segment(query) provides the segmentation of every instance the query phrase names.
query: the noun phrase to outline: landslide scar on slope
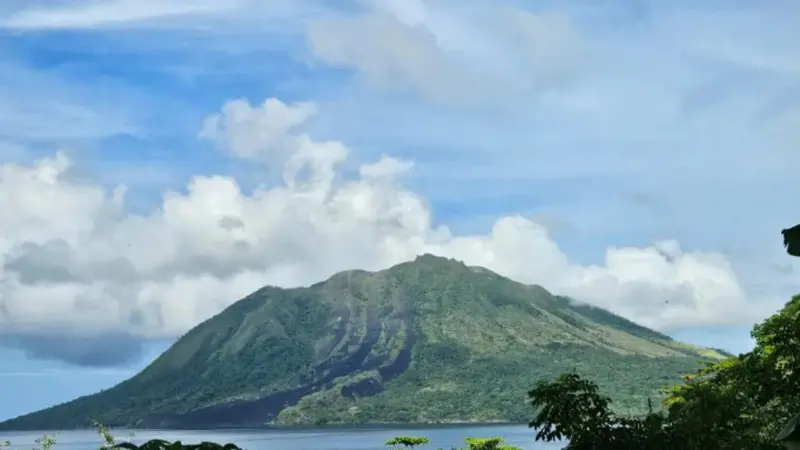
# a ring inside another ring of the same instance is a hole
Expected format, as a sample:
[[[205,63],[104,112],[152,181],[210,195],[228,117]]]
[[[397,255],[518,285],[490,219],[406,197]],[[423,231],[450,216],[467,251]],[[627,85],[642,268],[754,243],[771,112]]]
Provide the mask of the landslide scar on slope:
[[[364,364],[381,336],[381,324],[375,311],[371,309],[367,313],[364,336],[356,350],[341,361],[326,360],[315,367],[316,373],[324,375],[297,388],[272,393],[256,400],[244,401],[209,406],[183,414],[158,418],[153,417],[151,421],[154,426],[182,428],[237,426],[260,426],[274,419],[283,409],[296,405],[304,397],[318,391],[334,387],[334,379],[341,377],[352,376],[365,371],[377,369],[384,383],[396,378],[406,371],[410,365],[413,347],[416,342],[411,315],[406,315],[401,319],[405,330],[405,338],[401,349],[395,359],[386,365],[380,365],[386,358],[379,358]],[[383,383],[377,388],[369,383],[362,384],[354,383],[346,393],[347,397],[353,398],[374,395],[383,391]],[[348,326],[351,330],[355,329],[350,322],[351,316],[349,310],[342,318],[333,336],[330,352],[334,352],[345,337]],[[351,334],[349,341],[358,342],[359,336]]]

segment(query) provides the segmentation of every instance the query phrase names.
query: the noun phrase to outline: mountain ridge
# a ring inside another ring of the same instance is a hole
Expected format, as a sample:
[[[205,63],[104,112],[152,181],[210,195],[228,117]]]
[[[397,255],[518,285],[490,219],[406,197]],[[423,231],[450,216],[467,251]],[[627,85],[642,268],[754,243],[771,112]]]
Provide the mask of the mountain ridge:
[[[311,286],[287,289],[266,285],[192,329],[139,374],[107,390],[0,423],[0,429],[82,428],[95,419],[111,426],[174,428],[207,428],[223,426],[298,425],[341,423],[416,423],[470,421],[525,421],[524,393],[536,381],[573,368],[595,374],[598,381],[616,388],[618,405],[624,409],[644,408],[644,397],[656,395],[659,387],[698,367],[698,359],[721,359],[727,355],[682,343],[602,309],[550,293],[541,286],[520,284],[484,268],[470,267],[459,261],[423,254],[415,259],[375,272],[356,270],[341,272]],[[639,390],[625,384],[642,384]]]

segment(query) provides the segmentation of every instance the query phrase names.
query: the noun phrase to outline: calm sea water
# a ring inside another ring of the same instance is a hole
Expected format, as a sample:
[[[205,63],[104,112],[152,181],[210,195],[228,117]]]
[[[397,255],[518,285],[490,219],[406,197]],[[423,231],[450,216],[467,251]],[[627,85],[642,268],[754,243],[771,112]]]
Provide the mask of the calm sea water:
[[[464,437],[503,437],[507,443],[528,450],[558,450],[562,445],[534,443],[533,432],[523,425],[507,426],[429,428],[401,429],[295,430],[222,430],[204,431],[112,430],[112,435],[140,444],[150,439],[157,438],[171,441],[180,440],[185,443],[198,443],[204,441],[223,443],[233,442],[245,450],[370,450],[386,449],[384,442],[394,436],[405,435],[425,436],[432,440],[430,444],[421,448],[430,449],[464,447]],[[0,432],[0,442],[11,441],[11,450],[30,450],[36,447],[33,441],[45,434],[54,434],[57,442],[54,450],[95,450],[99,447],[100,439],[95,431],[71,431],[43,432]]]

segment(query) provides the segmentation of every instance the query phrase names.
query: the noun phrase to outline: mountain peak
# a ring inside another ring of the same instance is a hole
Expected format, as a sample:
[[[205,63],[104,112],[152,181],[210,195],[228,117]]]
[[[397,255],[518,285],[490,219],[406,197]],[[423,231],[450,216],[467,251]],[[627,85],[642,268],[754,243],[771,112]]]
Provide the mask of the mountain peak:
[[[424,253],[417,256],[414,260],[414,262],[424,263],[447,264],[455,264],[464,265],[464,262],[454,259],[436,255],[429,253]]]
[[[539,380],[576,368],[606,381],[618,408],[640,412],[642,396],[656,395],[663,384],[699,367],[698,358],[715,356],[635,324],[600,308],[590,308],[554,295],[539,286],[524,285],[483,268],[469,266],[457,260],[427,253],[383,271],[371,272],[356,270],[338,273],[327,280],[304,288],[262,288],[191,330],[141,373],[111,389],[0,424],[0,429],[45,429],[86,427],[92,418],[115,427],[188,428],[260,426],[268,422],[289,425],[336,423],[385,423],[447,421],[526,421],[529,410],[519,397]]]

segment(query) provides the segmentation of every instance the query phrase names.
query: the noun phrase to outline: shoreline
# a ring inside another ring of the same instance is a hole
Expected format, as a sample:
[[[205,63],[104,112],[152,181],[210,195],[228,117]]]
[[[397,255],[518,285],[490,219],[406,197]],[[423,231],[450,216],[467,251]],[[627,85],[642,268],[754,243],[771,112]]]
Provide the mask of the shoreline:
[[[468,422],[429,423],[381,423],[359,424],[336,424],[315,426],[293,425],[231,426],[203,428],[148,428],[108,427],[108,431],[113,435],[115,431],[130,432],[134,433],[138,431],[147,432],[238,432],[295,431],[299,432],[310,431],[355,431],[362,430],[366,431],[397,430],[453,429],[462,428],[522,426],[527,427],[528,423],[504,422]],[[23,433],[53,433],[79,431],[97,431],[93,428],[75,428],[69,429],[15,430],[11,429],[5,430],[0,430],[0,434]]]

